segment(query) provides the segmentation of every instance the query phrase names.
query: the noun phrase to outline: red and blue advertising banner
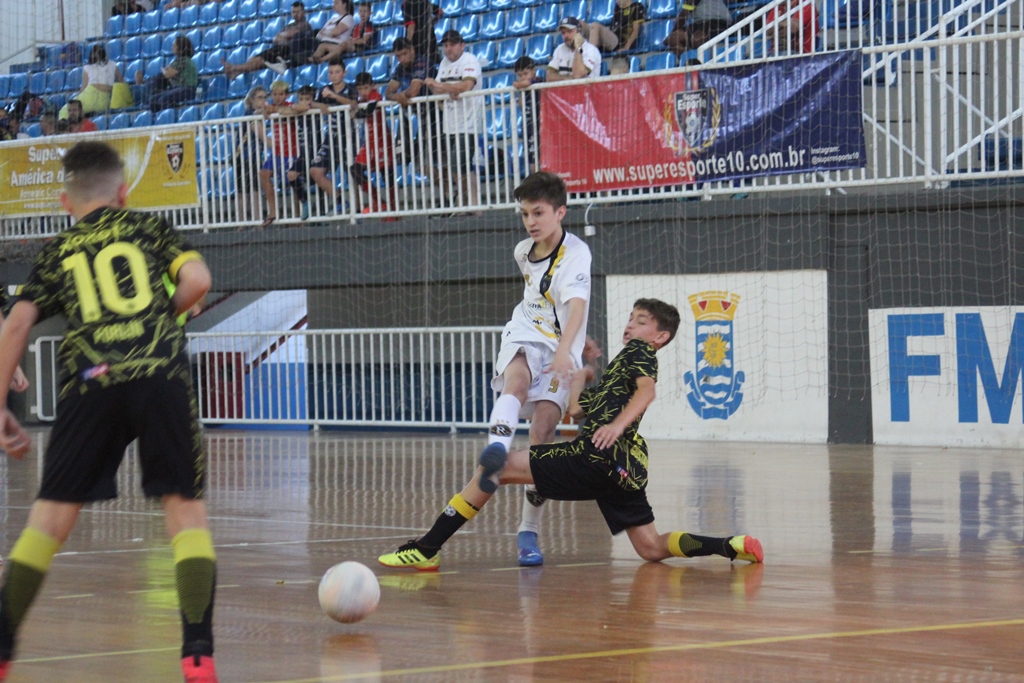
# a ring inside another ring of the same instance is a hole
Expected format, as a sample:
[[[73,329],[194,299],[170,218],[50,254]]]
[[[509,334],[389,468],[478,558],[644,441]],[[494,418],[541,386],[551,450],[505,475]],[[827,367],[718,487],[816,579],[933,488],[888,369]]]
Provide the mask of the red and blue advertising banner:
[[[562,177],[570,191],[579,192],[621,189],[863,167],[866,157],[862,117],[862,55],[856,50],[774,60],[758,64],[659,75],[546,89],[541,92],[541,167]]]

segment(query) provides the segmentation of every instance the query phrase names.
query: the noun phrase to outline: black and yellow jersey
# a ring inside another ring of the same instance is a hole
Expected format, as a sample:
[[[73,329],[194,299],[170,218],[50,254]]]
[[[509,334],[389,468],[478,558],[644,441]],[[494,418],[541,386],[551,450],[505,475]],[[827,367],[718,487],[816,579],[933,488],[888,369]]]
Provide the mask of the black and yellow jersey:
[[[123,209],[101,208],[91,213],[44,247],[37,257],[27,282],[19,290],[15,300],[31,301],[38,307],[41,319],[62,313],[67,320],[67,331],[58,352],[61,398],[99,386],[108,386],[139,378],[160,376],[190,381],[184,332],[176,322],[175,313],[162,277],[166,273],[175,284],[180,267],[190,260],[201,258],[162,217]]]
[[[580,407],[586,414],[587,420],[581,429],[579,438],[589,439],[600,427],[610,424],[625,408],[637,390],[637,377],[649,377],[657,382],[658,364],[655,348],[643,339],[631,339],[609,364],[598,383],[593,387],[582,391],[579,400]],[[611,455],[615,466],[623,470],[617,478],[621,486],[628,489],[645,487],[647,480],[648,455],[645,441],[638,433],[642,415],[627,427],[611,449]]]
[[[6,316],[7,315],[8,297],[7,284],[0,282],[0,313]]]

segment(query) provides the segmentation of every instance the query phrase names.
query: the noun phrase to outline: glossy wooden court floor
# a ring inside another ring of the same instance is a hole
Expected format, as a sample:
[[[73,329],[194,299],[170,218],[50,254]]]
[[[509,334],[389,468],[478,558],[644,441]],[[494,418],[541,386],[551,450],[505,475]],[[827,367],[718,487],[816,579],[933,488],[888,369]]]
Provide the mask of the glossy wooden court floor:
[[[626,538],[611,538],[593,503],[549,503],[543,526],[544,567],[520,570],[513,557],[521,491],[506,489],[444,549],[439,575],[386,570],[374,558],[423,531],[471,472],[483,437],[209,430],[211,464],[209,504],[220,566],[216,614],[217,660],[222,682],[404,681],[543,682],[572,681],[1024,681],[1024,456],[1014,451],[653,442],[650,495],[661,531],[680,529],[720,535],[746,531],[763,539],[767,562],[759,566],[713,558],[645,563],[636,558]],[[57,559],[24,630],[11,682],[178,682],[179,627],[171,564],[158,509],[140,496],[134,463],[121,468],[121,499],[89,509]],[[316,583],[329,565],[352,559],[372,566],[383,590],[378,612],[355,626],[333,623],[319,611]],[[3,551],[17,538],[37,483],[37,461],[2,464]]]

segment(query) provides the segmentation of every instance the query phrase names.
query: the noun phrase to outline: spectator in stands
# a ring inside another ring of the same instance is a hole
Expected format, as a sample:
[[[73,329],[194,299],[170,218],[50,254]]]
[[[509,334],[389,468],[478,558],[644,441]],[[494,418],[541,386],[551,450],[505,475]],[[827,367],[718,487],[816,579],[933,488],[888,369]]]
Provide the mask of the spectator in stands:
[[[183,8],[194,5],[201,5],[209,2],[220,1],[218,0],[170,0],[161,8],[164,10],[175,8]]]
[[[443,164],[454,177],[455,184],[461,194],[457,206],[474,206],[478,204],[477,181],[475,170],[475,158],[477,150],[477,138],[483,130],[483,97],[465,95],[471,91],[480,91],[482,87],[482,68],[479,60],[474,54],[466,50],[463,38],[459,32],[453,29],[445,32],[440,43],[445,56],[438,69],[436,79],[428,77],[425,83],[434,95],[448,95],[443,101],[443,119],[444,145],[442,149]]]
[[[416,50],[417,54],[424,56],[431,65],[437,65],[440,61],[434,28],[435,22],[440,14],[440,9],[429,0],[403,0],[403,15],[405,23],[406,33],[405,38],[410,41]]]
[[[146,12],[154,9],[153,0],[114,0],[112,11],[112,16],[129,14],[139,12]]]
[[[85,117],[83,111],[82,103],[76,99],[72,99],[67,104],[67,109],[68,115],[67,119],[70,133],[77,133],[94,132],[98,129],[91,119]]]
[[[731,13],[723,0],[684,0],[683,8],[676,20],[672,30],[666,38],[664,44],[678,56],[687,51],[695,49],[728,28],[731,23]]]
[[[370,19],[371,9],[369,2],[363,2],[358,7],[359,21],[353,29],[351,40],[353,47],[353,51],[357,53],[364,53],[373,49],[376,41],[376,35],[374,26]]]
[[[9,133],[11,139],[18,139],[16,140],[29,139],[31,137],[28,133],[21,130],[22,117],[22,113],[14,111],[8,114],[4,110],[0,110],[0,127],[4,127],[2,123],[3,116],[7,116],[7,123],[6,127]]]
[[[84,115],[107,110],[111,104],[111,95],[115,83],[124,83],[123,76],[115,63],[108,60],[104,45],[96,44],[90,51],[88,62],[82,69],[82,90],[72,98],[81,102]],[[67,105],[60,110],[60,118],[65,120],[68,116]]]
[[[175,57],[170,64],[162,68],[161,72],[144,83],[142,70],[136,71],[135,78],[137,88],[135,100],[141,104],[148,101],[150,110],[155,113],[163,109],[170,108],[194,99],[199,78],[198,69],[193,61],[194,47],[190,39],[183,35],[179,35],[173,40],[172,49]]]
[[[359,150],[350,171],[353,180],[367,197],[367,202],[361,213],[386,211],[395,206],[395,181],[394,172],[396,164],[391,132],[385,119],[383,109],[377,106],[382,99],[378,90],[374,87],[372,77],[368,72],[362,72],[354,79],[360,103],[368,103],[367,107],[360,109],[355,115],[357,119],[365,119],[364,144]],[[371,192],[369,171],[371,167],[378,177],[378,182],[383,179],[388,197],[388,202],[381,202],[379,183]]]
[[[317,98],[322,113],[328,117],[327,132],[320,147],[310,161],[309,170],[310,179],[329,197],[333,199],[336,205],[343,205],[338,211],[342,213],[344,198],[338,195],[338,190],[332,181],[339,179],[335,172],[339,167],[347,166],[345,160],[348,138],[348,131],[345,125],[346,120],[342,112],[329,112],[330,108],[347,105],[355,107],[358,103],[359,96],[355,86],[345,82],[346,68],[341,58],[336,58],[329,63],[328,70],[329,84],[322,89]]]
[[[239,139],[235,148],[235,155],[233,164],[238,205],[238,217],[240,221],[256,220],[256,216],[260,215],[259,197],[260,185],[260,170],[263,164],[264,151],[269,147],[263,120],[254,120],[243,124],[239,130]],[[262,86],[254,86],[248,92],[244,102],[247,115],[263,115],[267,102],[267,90]]]
[[[426,94],[424,90],[427,78],[435,74],[435,69],[429,62],[426,56],[419,54],[412,42],[405,38],[400,37],[395,40],[393,47],[396,64],[384,94],[385,99],[396,102],[402,106],[401,149],[404,155],[402,161],[406,163],[417,161],[417,157],[414,153],[413,123],[409,114],[413,98]],[[425,109],[420,125],[420,130],[426,132],[434,130],[432,117],[433,107]],[[431,158],[424,160],[424,169],[429,173],[433,165]],[[429,157],[430,145],[426,145]]]
[[[547,81],[557,81],[600,76],[601,55],[598,49],[592,44],[586,41],[581,31],[582,24],[578,18],[568,15],[560,21],[559,28],[563,42],[556,47],[548,66]]]
[[[539,112],[539,93],[531,92],[522,95],[518,100],[523,112],[523,127],[527,160],[527,174],[538,169],[537,158],[540,119]],[[545,82],[543,75],[538,73],[536,64],[532,58],[524,55],[513,64],[516,79],[513,83],[513,87],[522,90],[529,89],[533,84]]]
[[[11,118],[5,109],[0,109],[0,142],[10,141],[15,139],[15,133],[11,127]]]
[[[801,0],[784,0],[767,14],[765,23],[768,28],[769,44],[773,43],[777,34],[778,37],[777,54],[809,54],[814,52],[818,27],[818,19],[814,2],[805,1],[801,8]],[[775,24],[776,28],[770,28]]]
[[[351,12],[348,0],[333,0],[333,7],[334,13],[321,29],[316,33],[317,47],[307,61],[316,64],[328,61],[344,52],[352,52],[354,47],[351,41],[353,30],[356,24],[355,18]]]
[[[42,136],[51,136],[59,133],[58,126],[58,119],[56,114],[52,112],[45,112],[40,118],[40,128]],[[66,120],[64,122],[66,125]]]
[[[228,80],[232,80],[240,74],[266,68],[270,68],[282,75],[291,64],[302,63],[308,57],[302,57],[305,53],[312,50],[315,39],[301,0],[295,0],[291,6],[292,21],[283,28],[273,39],[273,44],[269,49],[259,53],[240,65],[230,64],[222,59],[221,62]]]
[[[612,21],[610,27],[606,27],[598,22],[591,22],[585,25],[583,33],[585,39],[596,47],[603,55],[616,51],[627,51],[637,47],[642,25],[646,17],[646,11],[643,3],[631,0],[616,0]]]
[[[260,172],[260,183],[266,198],[267,212],[261,227],[267,228],[275,221],[277,211],[275,181],[280,181],[282,185],[286,179],[286,175],[297,157],[297,139],[295,125],[290,116],[280,116],[271,122],[271,136],[273,143],[270,153]],[[291,104],[288,100],[290,87],[287,81],[277,80],[272,83],[270,89],[270,100],[266,105],[263,112],[265,117],[277,114],[292,114]]]

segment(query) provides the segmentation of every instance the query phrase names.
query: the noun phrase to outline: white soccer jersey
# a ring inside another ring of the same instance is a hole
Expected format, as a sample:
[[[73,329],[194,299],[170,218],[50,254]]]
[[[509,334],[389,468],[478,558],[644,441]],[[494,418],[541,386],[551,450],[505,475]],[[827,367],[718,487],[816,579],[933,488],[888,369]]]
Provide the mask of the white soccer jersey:
[[[483,98],[462,93],[458,99],[444,99],[444,114],[443,125],[445,133],[482,133]],[[436,80],[442,83],[456,83],[468,78],[475,79],[473,91],[482,90],[482,69],[478,58],[468,51],[464,51],[461,57],[453,63],[444,57],[439,67]]]
[[[528,256],[535,242],[528,238],[519,243],[515,250],[515,260],[525,279],[523,299],[515,309],[503,333],[502,344],[529,343],[548,347],[553,354],[561,338],[561,325],[567,322],[569,315],[569,300],[578,298],[589,304],[591,284],[591,253],[587,244],[574,235],[566,232],[561,243],[548,258],[533,263]],[[570,348],[574,364],[579,368],[586,335],[589,305],[585,309],[583,322]]]
[[[558,71],[559,75],[571,77],[575,53],[573,49],[562,42],[555,48],[549,65]],[[585,77],[597,77],[601,75],[601,65],[602,59],[599,49],[588,41],[583,43],[583,64],[589,69],[589,74]]]

